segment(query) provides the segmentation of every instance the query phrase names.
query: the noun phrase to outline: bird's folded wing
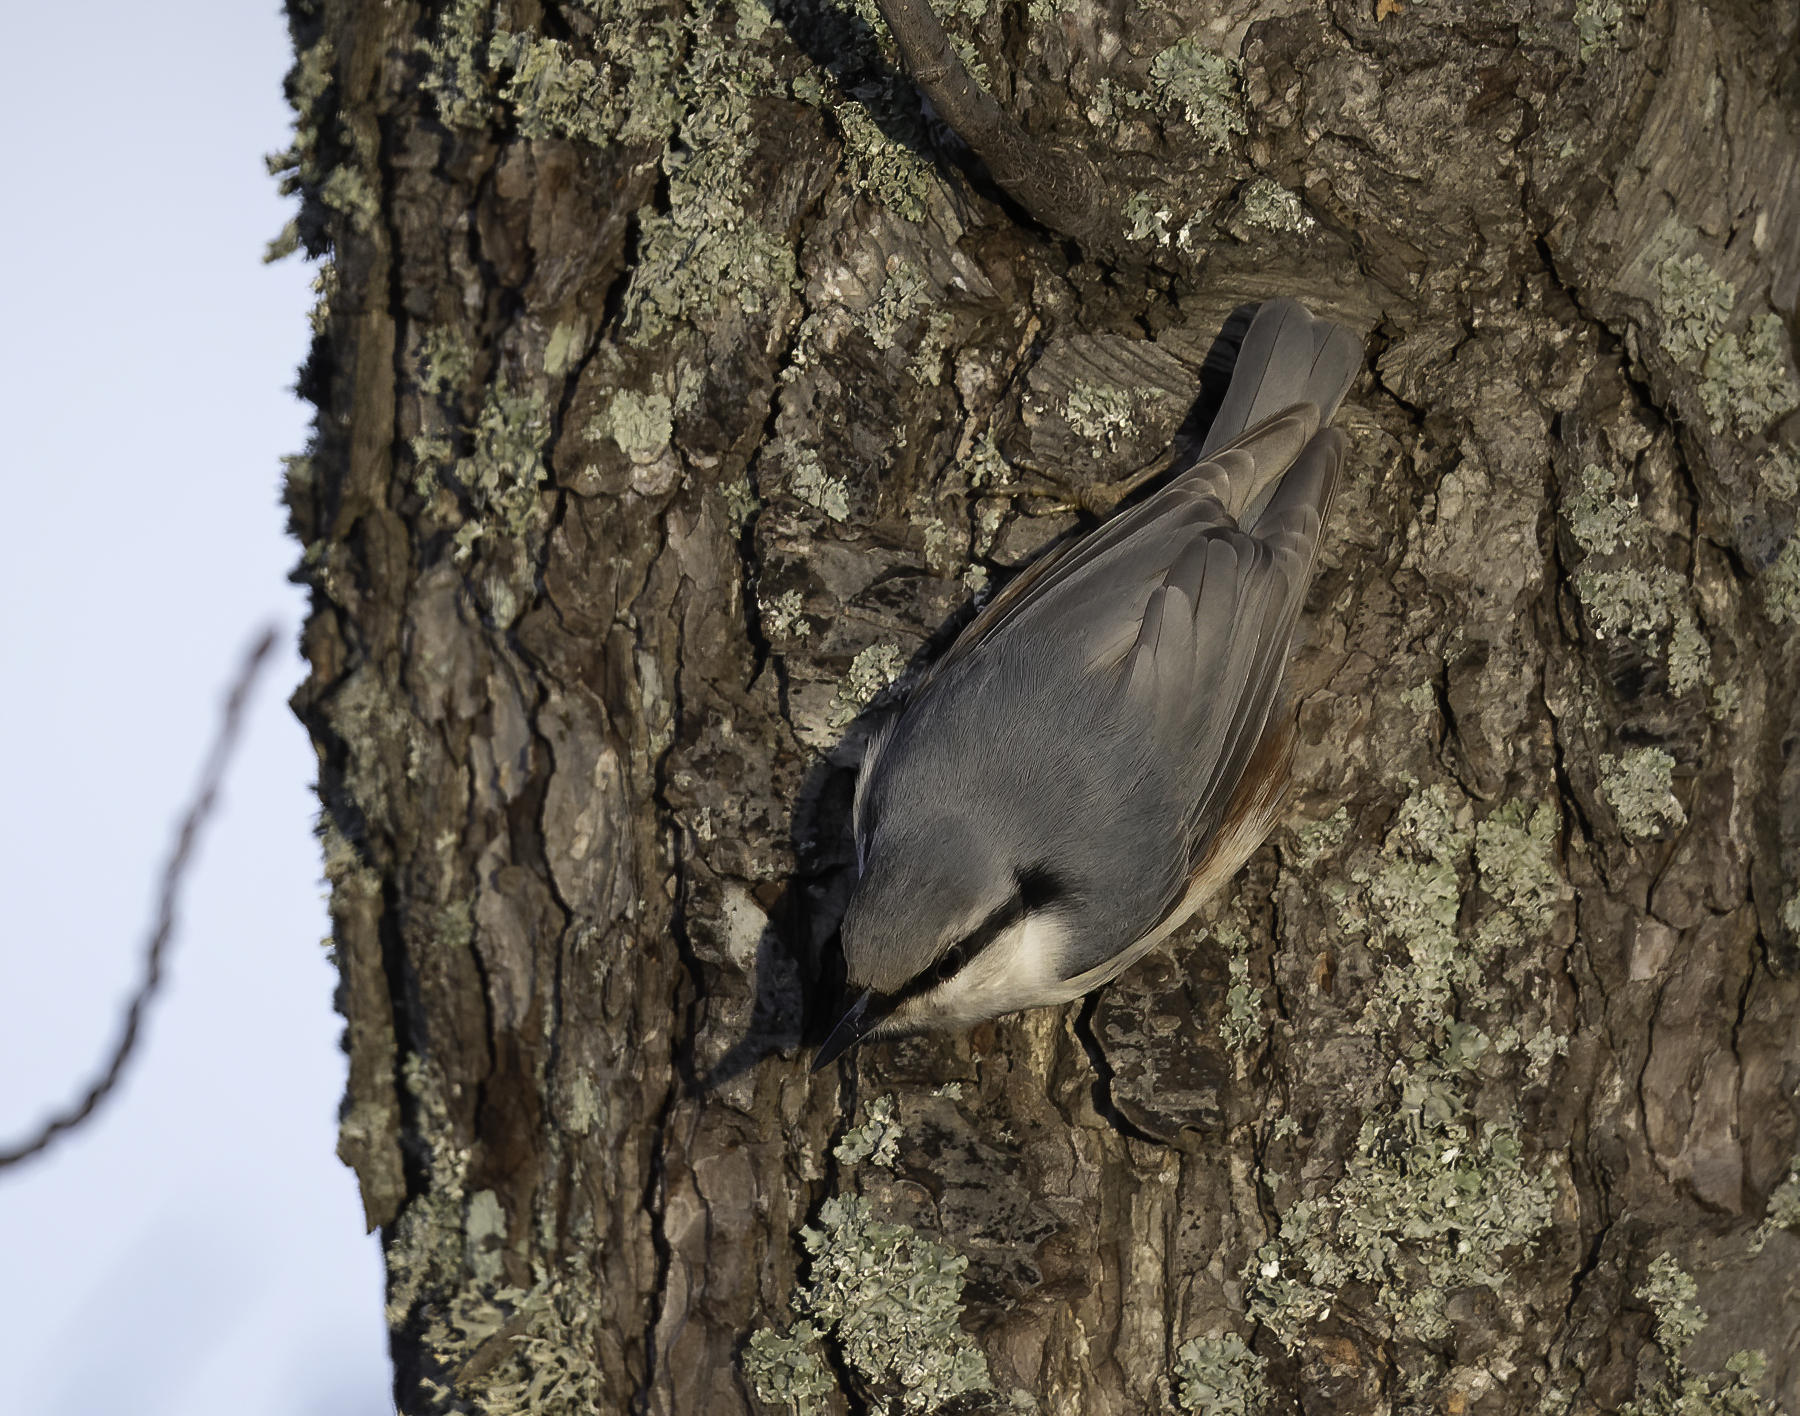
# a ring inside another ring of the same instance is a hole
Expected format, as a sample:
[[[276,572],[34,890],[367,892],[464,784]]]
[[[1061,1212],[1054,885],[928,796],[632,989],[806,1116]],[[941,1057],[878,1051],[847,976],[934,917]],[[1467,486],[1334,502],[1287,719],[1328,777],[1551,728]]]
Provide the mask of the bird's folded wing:
[[[1137,579],[1140,613],[1121,617],[1110,638],[1123,642],[1116,669],[1119,729],[1145,759],[1172,766],[1182,782],[1190,857],[1197,860],[1223,817],[1268,724],[1283,678],[1295,622],[1302,607],[1345,446],[1341,432],[1318,432],[1274,489],[1253,533],[1241,529],[1229,518],[1187,529],[1185,546]],[[1064,627],[1062,633],[1096,640],[1095,631]]]
[[[1343,456],[1343,434],[1330,429],[1317,434],[1275,492],[1252,534],[1239,531],[1209,535],[1203,553],[1191,552],[1176,564],[1154,598],[1157,602],[1125,664],[1134,714],[1153,726],[1156,750],[1172,753],[1189,775],[1192,805],[1188,818],[1189,853],[1197,859],[1218,824],[1263,736],[1280,691],[1294,628],[1310,583],[1319,540]]]
[[[985,642],[1022,629],[1041,618],[1059,621],[1064,632],[1085,628],[1101,629],[1102,642],[1134,635],[1148,595],[1187,546],[1210,528],[1230,524],[1297,459],[1318,426],[1318,409],[1303,403],[1264,420],[1145,500],[1118,513],[1088,535],[1056,546],[1010,583],[963,632],[913,691],[915,700]],[[1121,654],[1130,642],[1127,638],[1114,647]]]

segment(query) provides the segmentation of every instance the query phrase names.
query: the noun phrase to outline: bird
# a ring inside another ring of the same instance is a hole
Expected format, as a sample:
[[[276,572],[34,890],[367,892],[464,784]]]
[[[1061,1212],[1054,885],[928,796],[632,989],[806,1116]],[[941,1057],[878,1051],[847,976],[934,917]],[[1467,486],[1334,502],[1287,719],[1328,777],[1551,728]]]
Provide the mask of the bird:
[[[1055,546],[1009,583],[921,677],[896,715],[869,740],[851,808],[858,877],[840,927],[848,1005],[814,1059],[815,1072],[864,1040],[899,1033],[959,1028],[1008,1013],[1066,1003],[1108,982],[1167,937],[1234,875],[1275,825],[1289,779],[1295,725],[1281,698],[1286,665],[1346,449],[1345,435],[1329,426],[1363,361],[1360,340],[1289,297],[1262,302],[1245,333],[1224,400],[1192,465],[1086,534]]]

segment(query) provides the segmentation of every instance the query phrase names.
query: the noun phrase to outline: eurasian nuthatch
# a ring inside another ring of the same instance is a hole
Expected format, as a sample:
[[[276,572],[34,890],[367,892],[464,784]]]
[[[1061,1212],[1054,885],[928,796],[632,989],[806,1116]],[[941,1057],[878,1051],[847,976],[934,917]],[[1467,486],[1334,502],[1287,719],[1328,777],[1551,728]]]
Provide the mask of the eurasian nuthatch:
[[[1294,724],[1280,705],[1283,674],[1343,455],[1345,437],[1328,426],[1362,361],[1359,341],[1288,298],[1264,303],[1246,333],[1225,399],[1194,465],[1084,537],[1056,546],[1008,585],[925,674],[894,721],[869,744],[855,796],[853,826],[860,876],[841,929],[852,1003],[817,1056],[815,1070],[871,1034],[968,1025],[1006,1012],[1066,1002],[1110,980],[1170,934],[1243,864],[1273,826],[1287,782]]]

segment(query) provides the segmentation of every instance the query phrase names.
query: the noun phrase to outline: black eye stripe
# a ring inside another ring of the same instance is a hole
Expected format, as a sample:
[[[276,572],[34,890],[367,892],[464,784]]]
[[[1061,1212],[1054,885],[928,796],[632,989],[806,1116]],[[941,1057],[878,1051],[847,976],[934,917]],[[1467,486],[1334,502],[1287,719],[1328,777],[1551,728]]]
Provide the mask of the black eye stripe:
[[[988,946],[1004,931],[1024,916],[1026,909],[1022,896],[1016,895],[995,910],[973,931],[955,946],[960,949],[966,962]]]
[[[1073,893],[1066,881],[1047,867],[1035,866],[1017,872],[1017,893],[993,911],[967,935],[947,948],[935,963],[920,974],[896,996],[897,1000],[917,995],[956,976],[982,951],[1013,925],[1030,914]]]
[[[1033,912],[1072,893],[1068,883],[1059,875],[1048,867],[1040,864],[1018,872],[1017,879],[1020,897],[1027,913]]]

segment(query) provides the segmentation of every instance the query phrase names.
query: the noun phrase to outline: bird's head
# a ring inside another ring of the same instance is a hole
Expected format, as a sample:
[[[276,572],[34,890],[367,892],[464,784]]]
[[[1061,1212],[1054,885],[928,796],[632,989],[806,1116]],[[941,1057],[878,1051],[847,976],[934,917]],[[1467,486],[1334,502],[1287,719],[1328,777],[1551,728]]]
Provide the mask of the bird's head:
[[[847,1010],[815,1061],[815,1071],[863,1039],[929,1029],[965,1027],[1000,1014],[1065,1001],[1064,972],[1070,913],[1076,901],[1072,882],[1039,861],[1019,860],[1001,844],[979,838],[962,818],[947,815],[904,831],[885,825],[868,842],[863,871],[840,930],[847,967]]]

